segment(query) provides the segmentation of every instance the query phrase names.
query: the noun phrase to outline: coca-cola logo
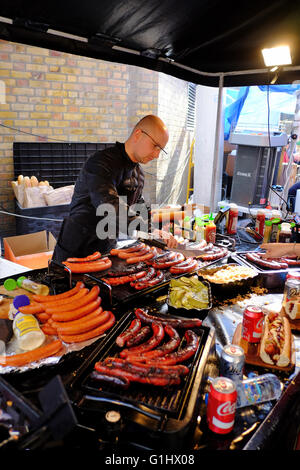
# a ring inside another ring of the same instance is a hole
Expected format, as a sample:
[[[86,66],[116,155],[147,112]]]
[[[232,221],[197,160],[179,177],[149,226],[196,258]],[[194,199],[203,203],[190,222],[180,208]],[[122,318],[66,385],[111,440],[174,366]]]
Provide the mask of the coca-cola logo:
[[[263,322],[264,317],[260,318],[262,319],[259,319],[256,325],[256,329],[259,330],[263,329],[262,328]]]
[[[223,416],[225,416],[235,413],[236,403],[232,403],[229,401],[222,403],[217,409],[217,411],[218,415]]]

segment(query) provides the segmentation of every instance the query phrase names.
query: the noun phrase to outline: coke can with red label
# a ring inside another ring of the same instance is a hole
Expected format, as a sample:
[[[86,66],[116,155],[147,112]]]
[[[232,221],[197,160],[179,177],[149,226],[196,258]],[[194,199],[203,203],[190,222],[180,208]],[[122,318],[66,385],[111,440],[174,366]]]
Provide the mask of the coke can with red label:
[[[250,343],[259,343],[261,339],[262,333],[264,315],[261,308],[255,305],[251,305],[246,307],[243,314],[242,333],[242,338],[246,341]]]
[[[231,379],[224,377],[218,377],[211,382],[207,405],[207,420],[209,429],[214,432],[220,434],[225,434],[231,432],[234,426],[237,397],[236,385]]]

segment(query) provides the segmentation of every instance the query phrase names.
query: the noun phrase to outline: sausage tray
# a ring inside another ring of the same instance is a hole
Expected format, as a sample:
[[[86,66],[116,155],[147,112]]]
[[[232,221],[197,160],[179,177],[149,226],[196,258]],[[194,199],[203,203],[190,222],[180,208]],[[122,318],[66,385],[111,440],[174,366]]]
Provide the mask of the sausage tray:
[[[192,272],[175,275],[170,273],[168,269],[163,270],[164,272],[164,280],[159,284],[140,290],[136,290],[128,284],[110,287],[108,284],[102,281],[105,276],[105,271],[97,273],[92,273],[86,274],[86,277],[101,284],[104,289],[111,292],[109,294],[112,307],[114,307],[122,303],[130,303],[147,295],[162,289],[168,285],[170,280],[176,278],[188,275],[195,274],[199,268],[212,265],[220,261],[229,255],[228,254],[224,257],[210,262],[204,262],[198,261],[198,267]],[[113,264],[111,270],[114,271],[123,270],[129,267],[126,263],[126,261],[115,256],[110,256]],[[145,264],[141,264],[145,268],[149,267]]]
[[[290,271],[294,271],[299,270],[299,266],[292,267],[292,266],[285,269],[272,270],[267,268],[265,269],[257,264],[253,263],[246,258],[246,252],[238,252],[240,253],[235,253],[231,255],[233,259],[256,270],[258,272],[261,285],[266,288],[271,289],[282,288],[284,285],[287,273]]]
[[[82,417],[84,426],[94,426],[97,422],[104,433],[103,425],[105,414],[111,410],[119,411],[123,424],[122,435],[119,439],[129,439],[131,443],[147,448],[169,448],[178,449],[184,445],[184,440],[194,429],[200,409],[202,387],[209,373],[208,368],[216,361],[214,328],[202,326],[194,329],[200,340],[198,348],[194,357],[185,363],[189,368],[188,376],[183,377],[180,385],[164,387],[134,383],[126,390],[117,390],[108,385],[95,382],[91,380],[90,375],[94,368],[95,363],[108,357],[117,356],[120,349],[116,344],[116,338],[121,332],[126,330],[134,317],[133,311],[128,311],[121,319],[118,326],[84,362],[80,368],[73,373],[73,380],[67,384],[67,390],[77,415]],[[158,318],[160,313],[159,307],[156,312]]]

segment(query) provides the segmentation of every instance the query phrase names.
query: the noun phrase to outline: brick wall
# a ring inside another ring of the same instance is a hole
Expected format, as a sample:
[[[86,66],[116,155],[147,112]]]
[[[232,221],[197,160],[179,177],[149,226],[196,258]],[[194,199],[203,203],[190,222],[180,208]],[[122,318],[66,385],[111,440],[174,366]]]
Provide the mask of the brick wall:
[[[170,136],[167,148],[168,152],[167,156],[161,155],[159,162],[158,182],[156,188],[156,201],[160,203],[184,204],[186,200],[188,173],[189,154],[192,141],[194,136],[193,132],[186,130],[188,83],[173,77],[163,74],[159,74],[158,114],[164,121],[168,127]]]
[[[0,161],[0,204],[10,211],[14,211],[14,198],[10,183],[14,179],[13,162],[13,142],[42,142],[60,140],[70,142],[105,142],[124,141],[139,118],[150,113],[159,114],[166,122],[170,130],[171,140],[169,146],[170,152],[167,162],[160,158],[159,179],[157,183],[157,161],[146,166],[145,198],[148,202],[160,203],[168,197],[168,190],[161,180],[168,176],[168,166],[172,160],[172,169],[179,168],[189,145],[189,137],[183,129],[186,110],[186,82],[141,68],[98,60],[0,40],[0,79],[5,86],[5,103],[0,95]],[[1,214],[0,221],[0,236],[14,235],[15,231],[15,217]],[[188,179],[180,171],[176,182],[177,188],[171,195],[173,202],[178,197],[184,200],[181,186],[183,181]],[[171,179],[175,181],[175,171]]]

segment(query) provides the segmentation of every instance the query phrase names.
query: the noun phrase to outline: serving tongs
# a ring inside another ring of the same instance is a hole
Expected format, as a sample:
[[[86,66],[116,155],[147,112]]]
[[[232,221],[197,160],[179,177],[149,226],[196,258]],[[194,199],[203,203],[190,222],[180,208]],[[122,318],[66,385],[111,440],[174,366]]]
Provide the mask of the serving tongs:
[[[155,238],[151,233],[140,231],[135,230],[133,233],[133,237],[143,243],[160,248],[164,250],[178,253],[182,253],[186,257],[191,257],[196,258],[202,256],[205,251],[200,249],[189,247],[191,248],[187,248],[182,244],[178,244],[176,248],[169,248],[163,240]]]

